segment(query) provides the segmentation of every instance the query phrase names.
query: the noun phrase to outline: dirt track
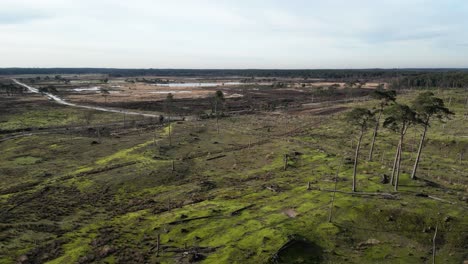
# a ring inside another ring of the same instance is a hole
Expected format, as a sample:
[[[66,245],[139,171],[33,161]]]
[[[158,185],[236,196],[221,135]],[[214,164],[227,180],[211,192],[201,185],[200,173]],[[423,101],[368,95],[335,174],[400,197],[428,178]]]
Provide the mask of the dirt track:
[[[117,113],[132,115],[138,115],[142,116],[159,118],[159,116],[161,115],[144,113],[119,109],[101,107],[77,104],[68,102],[61,98],[53,94],[49,93],[42,93],[44,96],[48,98],[53,100],[59,104],[75,107],[89,109],[93,110],[106,112]],[[20,82],[15,79],[12,79],[15,83],[26,88],[31,92],[34,93],[40,93],[38,89],[28,85]]]

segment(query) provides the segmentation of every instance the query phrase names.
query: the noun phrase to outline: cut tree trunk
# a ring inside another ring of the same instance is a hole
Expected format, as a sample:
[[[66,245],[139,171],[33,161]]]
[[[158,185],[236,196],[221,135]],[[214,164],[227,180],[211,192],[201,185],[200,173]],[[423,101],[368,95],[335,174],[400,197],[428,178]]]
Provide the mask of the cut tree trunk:
[[[424,143],[428,126],[426,122],[426,125],[424,126],[424,130],[420,141],[418,150],[415,162],[411,176],[411,179],[416,179],[416,172],[419,164],[420,158],[420,157]]]

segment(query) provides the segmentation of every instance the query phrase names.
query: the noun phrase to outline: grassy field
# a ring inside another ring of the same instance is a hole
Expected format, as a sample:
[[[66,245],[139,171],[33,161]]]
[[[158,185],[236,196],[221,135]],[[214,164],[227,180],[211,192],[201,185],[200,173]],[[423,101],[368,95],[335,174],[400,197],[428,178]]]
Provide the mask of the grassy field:
[[[128,121],[128,122],[141,120],[142,116],[127,115],[103,112],[78,108],[74,108],[57,104],[51,101],[46,101],[42,96],[32,94],[27,96],[3,97],[0,96],[0,109],[3,113],[0,116],[0,132],[4,133],[9,131],[34,130],[57,127],[90,126],[111,123]]]
[[[468,258],[468,218],[467,213],[468,160],[459,154],[468,148],[467,122],[464,118],[466,93],[459,90],[438,91],[456,114],[447,124],[434,123],[429,131],[417,181],[409,180],[421,129],[411,128],[406,138],[403,157],[403,171],[399,193],[394,193],[392,186],[380,183],[381,175],[390,173],[398,136],[383,128],[377,139],[374,162],[366,162],[371,135],[370,131],[365,136],[358,172],[357,194],[351,194],[352,161],[356,134],[343,120],[343,112],[324,115],[290,115],[282,113],[270,113],[227,117],[220,120],[220,134],[216,133],[216,120],[191,121],[172,123],[171,145],[168,126],[114,128],[96,144],[97,136],[84,133],[55,133],[39,134],[0,142],[0,173],[2,183],[0,189],[0,263],[189,263],[198,261],[209,263],[432,263],[432,239],[437,226],[436,263],[461,263]],[[83,111],[59,106],[48,106],[44,108],[12,113],[2,116],[1,129],[14,129],[32,126],[57,126],[77,123]],[[90,126],[122,119],[120,115],[95,113]],[[340,104],[344,109],[358,105],[372,107],[376,102]],[[399,100],[407,102],[414,98],[415,92],[403,94]],[[284,169],[284,154],[289,154],[288,168]],[[336,192],[334,197],[335,178],[337,171]],[[330,207],[333,217],[329,223]]]

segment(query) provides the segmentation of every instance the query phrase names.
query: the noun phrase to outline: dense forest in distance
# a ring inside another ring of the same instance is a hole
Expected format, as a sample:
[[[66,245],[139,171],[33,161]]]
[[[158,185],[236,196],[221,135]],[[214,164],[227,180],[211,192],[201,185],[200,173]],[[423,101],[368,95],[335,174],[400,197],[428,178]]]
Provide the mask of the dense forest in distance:
[[[13,68],[0,68],[0,75],[40,74],[107,74],[116,77],[155,75],[174,76],[229,76],[252,77],[292,77],[315,78],[379,78],[409,76],[432,73],[459,73],[468,74],[468,68],[455,68],[425,69],[421,68],[407,69],[317,69],[224,69],[136,69],[110,68]]]
[[[131,69],[109,68],[0,68],[0,75],[19,75],[42,74],[56,75],[63,74],[104,74],[113,77],[156,76],[189,77],[231,77],[236,76],[244,78],[264,77],[269,78],[319,78],[333,80],[360,81],[368,81],[372,80],[386,82],[390,83],[393,89],[397,89],[413,87],[427,88],[432,87],[437,87],[468,88],[468,68],[448,68],[420,69],[416,68],[412,69],[299,69],[295,70],[275,69]]]

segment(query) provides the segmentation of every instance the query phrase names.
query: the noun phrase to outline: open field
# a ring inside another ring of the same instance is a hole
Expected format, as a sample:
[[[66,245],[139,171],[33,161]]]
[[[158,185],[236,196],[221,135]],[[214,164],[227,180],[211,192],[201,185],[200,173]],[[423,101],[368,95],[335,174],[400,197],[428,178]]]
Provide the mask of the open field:
[[[455,115],[444,124],[434,122],[429,131],[419,170],[418,181],[409,179],[421,132],[421,128],[410,128],[405,140],[400,188],[396,193],[391,185],[381,183],[382,175],[390,173],[398,139],[395,133],[383,128],[377,138],[374,162],[365,161],[370,146],[371,130],[365,133],[357,179],[357,193],[350,193],[356,133],[344,121],[345,112],[356,106],[372,108],[378,103],[367,95],[381,82],[370,82],[360,87],[346,87],[342,82],[339,89],[329,89],[335,82],[312,80],[307,84],[292,78],[272,82],[267,79],[254,82],[241,79],[201,79],[173,78],[168,83],[237,82],[241,84],[210,87],[166,87],[117,77],[103,82],[104,75],[86,75],[74,78],[68,83],[52,77],[28,83],[36,87],[55,87],[60,97],[75,103],[146,112],[163,115],[166,93],[152,93],[169,91],[174,94],[174,114],[192,118],[170,123],[151,118],[75,108],[57,104],[38,94],[2,94],[0,98],[0,178],[0,263],[354,263],[431,263],[434,231],[438,230],[436,242],[436,263],[461,263],[468,258],[468,161],[465,153],[468,148],[468,130],[465,116],[467,92],[461,89],[433,89],[437,96],[444,99]],[[216,119],[209,115],[212,108],[211,97],[216,90],[222,90],[226,97],[223,117],[219,119],[219,134]],[[418,91],[401,90],[398,100],[407,103],[414,99]],[[107,88],[110,93],[104,97],[99,90],[74,91],[74,89]],[[285,169],[284,160],[285,153],[289,158]]]

